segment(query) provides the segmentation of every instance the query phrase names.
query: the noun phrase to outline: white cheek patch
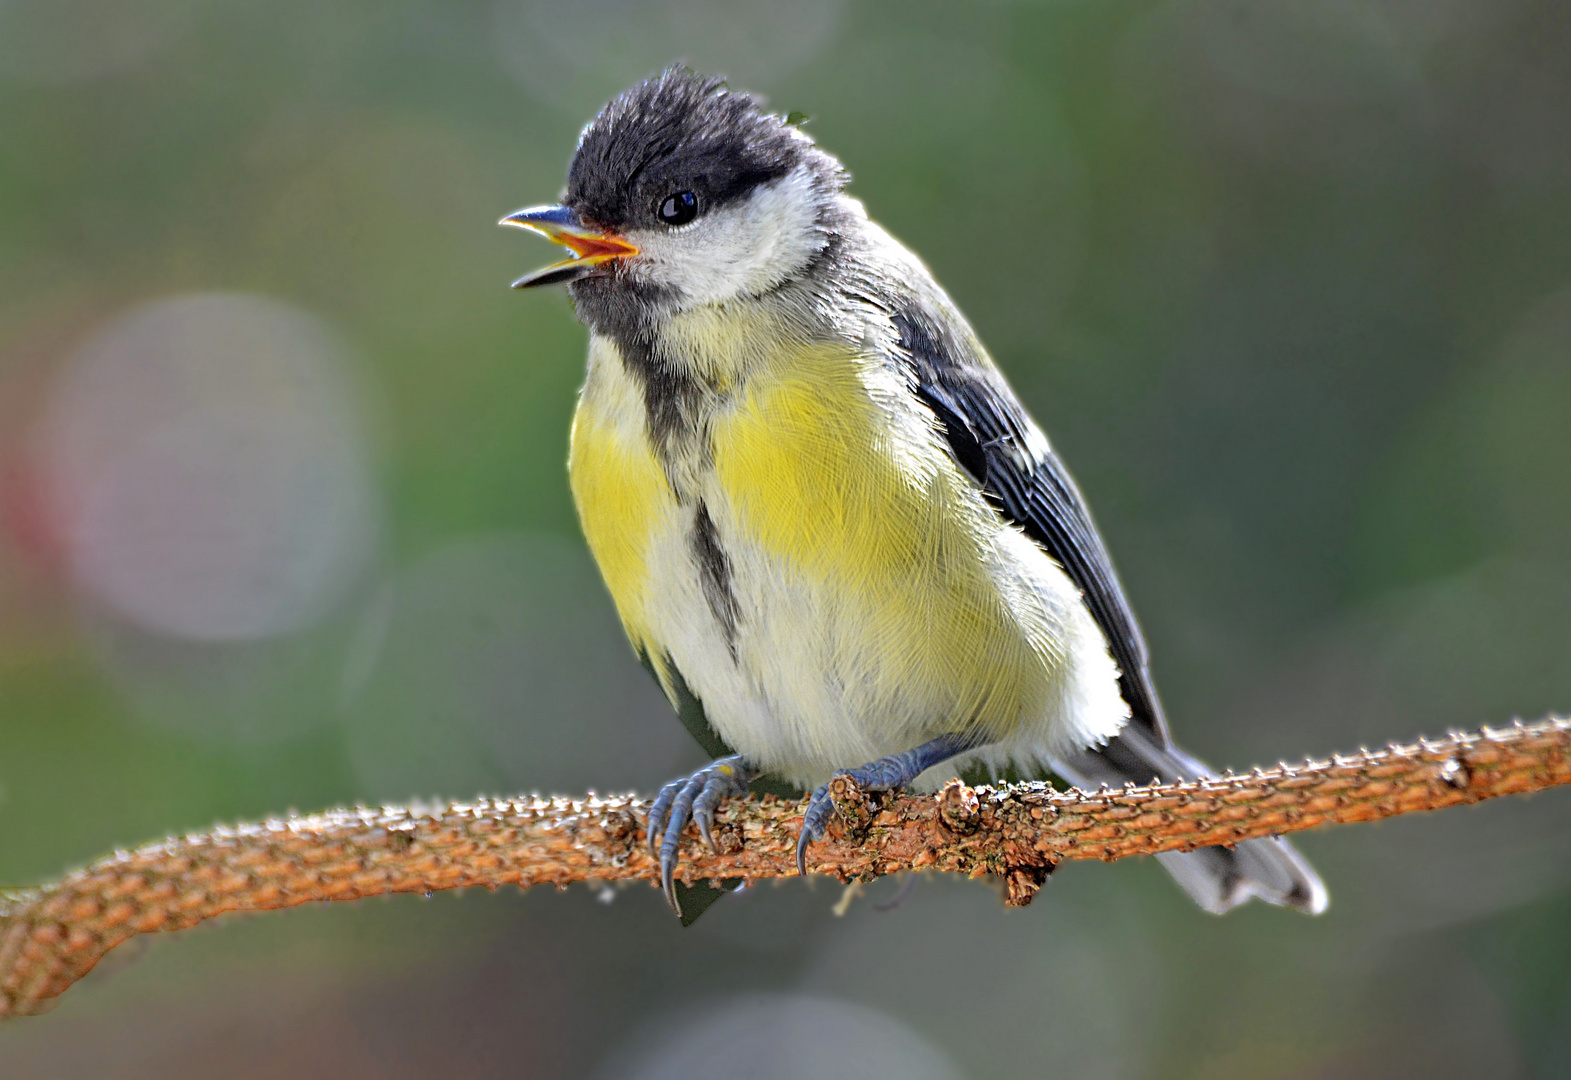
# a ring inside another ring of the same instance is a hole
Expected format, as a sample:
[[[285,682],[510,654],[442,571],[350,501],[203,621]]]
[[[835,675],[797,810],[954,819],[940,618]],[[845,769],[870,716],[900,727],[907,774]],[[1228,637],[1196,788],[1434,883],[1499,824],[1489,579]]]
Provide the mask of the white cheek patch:
[[[745,199],[702,215],[691,225],[675,230],[635,230],[626,235],[641,251],[631,268],[644,280],[675,288],[683,299],[680,307],[689,308],[768,292],[805,267],[827,241],[817,224],[820,195],[810,174],[801,169],[756,190]]]

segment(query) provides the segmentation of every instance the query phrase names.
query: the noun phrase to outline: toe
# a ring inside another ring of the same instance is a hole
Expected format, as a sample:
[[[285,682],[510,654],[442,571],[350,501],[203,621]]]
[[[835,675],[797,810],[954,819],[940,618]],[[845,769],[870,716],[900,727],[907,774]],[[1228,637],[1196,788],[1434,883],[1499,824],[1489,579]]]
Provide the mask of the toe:
[[[701,773],[677,784],[677,791],[671,803],[669,816],[659,850],[662,888],[671,907],[680,915],[680,907],[675,894],[674,871],[678,861],[681,835],[690,819],[694,799],[703,788],[706,780]]]
[[[709,766],[687,777],[666,784],[653,801],[647,814],[645,842],[651,856],[658,860],[662,889],[671,907],[681,916],[681,911],[673,877],[679,861],[681,837],[689,821],[695,821],[704,840],[712,851],[719,852],[712,833],[715,809],[726,796],[744,792],[758,771],[738,755],[716,760]]]
[[[834,807],[829,795],[829,786],[825,784],[817,789],[810,798],[803,817],[803,823],[797,846],[797,863],[799,874],[806,876],[806,855],[811,844],[823,837],[829,814]]]
[[[646,847],[652,856],[659,855],[659,841],[665,831],[668,817],[674,800],[686,781],[686,779],[671,782],[663,786],[648,811],[646,830]]]
[[[717,771],[706,780],[704,786],[694,800],[692,811],[692,816],[704,841],[711,851],[718,854],[719,850],[712,834],[713,819],[715,810],[722,799],[735,791],[731,776]]]
[[[702,839],[712,853],[719,854],[719,848],[712,835],[713,813],[713,807],[704,803],[702,794],[699,800],[695,801],[693,820],[697,824]]]

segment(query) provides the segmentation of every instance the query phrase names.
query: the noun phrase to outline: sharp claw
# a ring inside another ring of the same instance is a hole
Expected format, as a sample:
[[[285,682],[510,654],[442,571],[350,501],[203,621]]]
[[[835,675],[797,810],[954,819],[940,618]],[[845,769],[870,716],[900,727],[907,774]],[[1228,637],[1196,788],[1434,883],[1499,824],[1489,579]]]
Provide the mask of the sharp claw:
[[[711,766],[683,779],[665,785],[649,808],[646,826],[646,843],[651,855],[659,861],[661,886],[669,905],[680,916],[681,910],[676,894],[674,876],[680,857],[681,837],[689,821],[695,822],[704,841],[712,852],[720,853],[713,833],[714,808],[727,795],[744,791],[746,782],[757,773],[739,757],[719,759]]]
[[[673,812],[670,816],[659,851],[662,887],[669,906],[680,915],[680,907],[676,897],[674,883],[674,873],[679,856],[680,833],[686,822],[679,813]]]
[[[674,871],[679,858],[681,835],[691,817],[694,795],[703,788],[705,780],[701,773],[680,783],[680,787],[670,805],[670,810],[659,852],[661,861],[662,883],[669,905],[680,915],[680,907],[676,898],[674,886]]]
[[[678,859],[675,849],[668,851],[662,849],[660,866],[661,874],[661,886],[667,901],[671,908],[680,915],[680,907],[675,894],[674,873]]]
[[[825,832],[825,826],[832,807],[829,797],[829,787],[827,783],[814,791],[803,814],[803,822],[797,845],[797,866],[800,875],[807,876],[806,857],[811,844],[822,838]]]
[[[693,804],[693,818],[706,845],[712,853],[719,854],[719,847],[712,834],[715,808],[724,797],[738,788],[733,773],[717,771],[708,776]]]
[[[675,857],[668,860],[663,858],[661,866],[661,878],[663,891],[668,904],[677,916],[681,918],[682,912],[675,890],[674,877]]]
[[[905,786],[926,769],[977,746],[977,737],[974,733],[942,736],[912,750],[887,756],[854,769],[835,774],[853,778],[863,790],[893,790]],[[834,812],[834,805],[829,793],[829,784],[824,784],[814,791],[804,810],[802,827],[797,846],[797,867],[800,875],[807,874],[806,856],[810,845],[824,836],[829,819]]]

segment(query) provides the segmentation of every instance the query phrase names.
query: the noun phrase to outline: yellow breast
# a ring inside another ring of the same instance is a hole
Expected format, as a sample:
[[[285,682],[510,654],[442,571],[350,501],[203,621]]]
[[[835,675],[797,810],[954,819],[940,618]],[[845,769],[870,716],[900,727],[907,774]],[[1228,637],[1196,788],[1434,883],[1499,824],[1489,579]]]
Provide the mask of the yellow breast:
[[[676,529],[677,503],[645,432],[642,398],[623,370],[613,345],[598,339],[590,356],[590,373],[571,427],[569,458],[570,483],[584,534],[634,648],[653,663],[670,694],[669,676],[664,670],[664,648],[654,635],[649,607],[660,599],[649,595],[648,548],[654,536]]]
[[[833,678],[868,688],[874,708],[929,710],[923,719],[943,731],[976,723],[999,735],[1011,729],[1025,707],[1039,707],[1054,642],[1026,627],[1001,591],[992,547],[1000,525],[906,398],[904,388],[881,366],[835,346],[793,349],[790,362],[750,381],[736,407],[716,420],[712,436],[715,478],[728,506],[720,529],[753,543],[822,594],[822,624],[794,632],[832,635]]]
[[[1040,605],[1012,603],[998,551],[999,520],[964,477],[893,373],[845,346],[788,344],[754,362],[705,417],[709,437],[680,468],[658,458],[648,439],[642,391],[608,341],[592,348],[589,374],[572,430],[570,477],[585,534],[634,647],[650,659],[671,693],[667,654],[738,750],[750,741],[727,713],[766,713],[797,730],[799,747],[829,741],[814,725],[867,724],[865,745],[913,746],[924,729],[936,733],[977,725],[998,738],[1014,730],[1024,713],[1041,712],[1058,666],[1057,632],[1039,619]],[[698,569],[688,538],[695,505],[704,502],[730,561],[731,585],[741,612],[733,648],[701,648],[693,627],[711,616],[694,602]],[[673,475],[683,487],[682,501],[671,488]]]

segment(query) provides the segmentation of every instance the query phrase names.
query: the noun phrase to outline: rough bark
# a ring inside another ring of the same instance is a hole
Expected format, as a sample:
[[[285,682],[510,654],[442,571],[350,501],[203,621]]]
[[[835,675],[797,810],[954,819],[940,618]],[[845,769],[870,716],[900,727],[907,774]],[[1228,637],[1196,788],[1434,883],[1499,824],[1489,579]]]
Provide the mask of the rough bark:
[[[657,866],[641,844],[646,802],[632,797],[482,799],[424,813],[401,807],[357,808],[216,829],[113,854],[51,885],[0,900],[0,1017],[35,1013],[89,971],[104,954],[136,933],[182,929],[226,912],[270,910],[314,902],[463,887],[657,879]],[[1040,783],[974,789],[955,780],[935,795],[863,793],[846,777],[833,782],[838,818],[827,841],[812,848],[810,870],[851,882],[911,869],[997,876],[1011,905],[1027,905],[1054,864],[1065,859],[1111,859],[1212,845],[1464,804],[1571,782],[1571,720],[1550,719],[1540,723],[1462,734],[1185,784],[1062,793]],[[720,853],[709,853],[691,829],[678,874],[684,881],[792,876],[802,804],[767,798],[729,801],[720,811],[714,831]]]

